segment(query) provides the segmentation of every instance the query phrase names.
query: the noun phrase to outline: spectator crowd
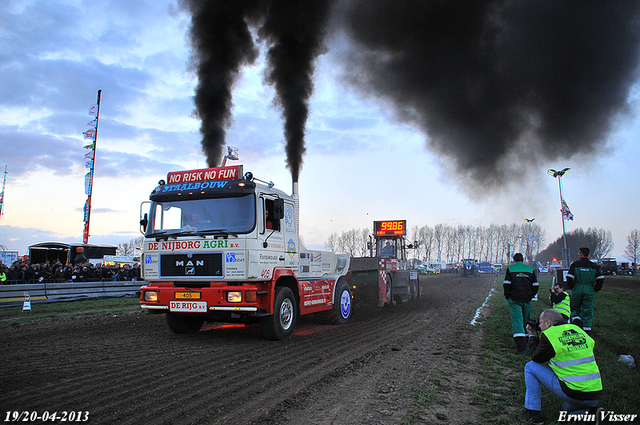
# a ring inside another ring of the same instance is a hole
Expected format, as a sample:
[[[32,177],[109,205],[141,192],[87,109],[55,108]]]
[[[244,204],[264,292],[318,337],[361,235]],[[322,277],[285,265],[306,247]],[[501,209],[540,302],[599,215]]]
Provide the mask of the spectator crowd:
[[[20,261],[15,261],[9,266],[0,263],[0,277],[4,274],[1,284],[22,284],[76,282],[83,282],[107,280],[120,281],[135,281],[140,280],[140,268],[139,263],[119,265],[105,265],[101,263],[95,264],[89,262],[75,266],[69,265],[64,265],[58,261],[51,264],[47,261],[41,264],[30,264]]]

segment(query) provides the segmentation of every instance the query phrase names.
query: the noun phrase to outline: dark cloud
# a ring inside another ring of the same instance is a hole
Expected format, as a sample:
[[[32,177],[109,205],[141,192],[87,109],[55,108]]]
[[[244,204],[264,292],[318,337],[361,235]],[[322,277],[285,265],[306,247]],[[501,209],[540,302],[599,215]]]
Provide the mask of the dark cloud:
[[[354,46],[342,60],[350,84],[362,92],[382,99],[393,107],[397,117],[418,127],[427,136],[429,148],[451,161],[457,170],[456,175],[467,184],[473,181],[482,185],[497,185],[513,176],[522,176],[538,158],[566,158],[596,151],[603,145],[618,116],[625,113],[630,88],[637,79],[640,31],[638,25],[640,1],[605,2],[597,1],[512,1],[482,0],[471,2],[459,0],[350,0],[342,3],[341,25]]]

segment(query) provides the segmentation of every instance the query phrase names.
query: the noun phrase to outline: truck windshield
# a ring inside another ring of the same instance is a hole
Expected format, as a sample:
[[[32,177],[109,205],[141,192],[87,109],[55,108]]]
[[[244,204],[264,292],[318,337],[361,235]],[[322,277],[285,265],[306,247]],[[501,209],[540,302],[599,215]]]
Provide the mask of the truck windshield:
[[[255,199],[253,193],[237,197],[233,197],[163,202],[153,202],[150,209],[149,222],[146,233],[147,237],[217,234],[227,235],[232,234],[248,233],[252,231],[255,225]]]

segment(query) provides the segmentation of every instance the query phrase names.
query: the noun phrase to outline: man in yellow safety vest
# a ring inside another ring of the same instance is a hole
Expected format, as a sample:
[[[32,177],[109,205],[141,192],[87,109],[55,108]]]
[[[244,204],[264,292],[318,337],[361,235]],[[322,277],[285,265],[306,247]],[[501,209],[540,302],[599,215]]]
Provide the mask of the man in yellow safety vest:
[[[560,312],[566,320],[564,321],[568,322],[571,315],[570,302],[570,297],[569,293],[565,291],[564,282],[556,282],[550,292],[550,299],[552,303],[552,308]]]
[[[528,341],[532,360],[527,363],[524,370],[526,388],[525,405],[526,411],[519,414],[517,418],[529,421],[534,424],[543,424],[541,413],[541,385],[545,386],[553,393],[565,401],[562,410],[571,414],[584,414],[595,419],[601,414],[596,406],[602,391],[602,383],[599,370],[594,357],[594,340],[578,326],[567,323],[558,310],[546,309],[540,316],[539,331],[527,325]]]

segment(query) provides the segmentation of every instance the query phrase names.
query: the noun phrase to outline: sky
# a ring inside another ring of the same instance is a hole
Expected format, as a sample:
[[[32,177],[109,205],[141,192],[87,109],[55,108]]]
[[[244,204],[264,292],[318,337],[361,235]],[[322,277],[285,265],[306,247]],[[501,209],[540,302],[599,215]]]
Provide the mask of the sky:
[[[639,228],[640,172],[638,161],[640,126],[637,55],[632,58],[619,96],[605,115],[606,123],[600,126],[601,116],[586,107],[578,121],[586,141],[554,144],[553,132],[539,123],[551,122],[557,113],[528,103],[518,113],[518,122],[527,121],[526,131],[507,129],[494,137],[489,126],[452,119],[451,110],[459,110],[455,91],[432,96],[442,86],[470,76],[450,72],[451,80],[444,81],[430,60],[443,52],[426,52],[416,74],[401,74],[392,82],[383,77],[394,69],[385,67],[408,52],[394,50],[399,28],[384,27],[372,37],[354,15],[358,0],[351,4],[336,2],[335,14],[329,19],[324,47],[316,59],[304,137],[304,152],[299,172],[301,233],[306,246],[321,246],[331,233],[371,227],[374,220],[406,218],[408,226],[522,224],[530,217],[546,232],[546,244],[562,235],[558,181],[547,174],[547,169],[572,168],[561,180],[564,197],[576,218],[566,222],[566,230],[594,227],[612,231],[615,246],[612,255],[623,259],[628,233]],[[0,245],[24,255],[29,245],[47,241],[82,242],[86,142],[83,137],[99,88],[102,92],[93,188],[89,243],[118,245],[139,236],[140,203],[169,171],[208,167],[194,97],[199,82],[190,41],[190,13],[174,1],[114,0],[90,3],[79,1],[7,0],[0,2],[0,173],[7,167],[3,214],[0,218]],[[259,56],[242,68],[232,88],[232,104],[224,143],[238,148],[244,169],[290,193],[293,178],[285,149],[282,109],[276,104],[277,90],[265,81],[268,45],[252,30]],[[517,61],[503,61],[519,77],[482,81],[485,63],[472,76],[480,91],[514,92],[531,81],[528,93],[541,105],[566,85],[549,89],[553,81],[535,77],[542,71],[520,68]],[[481,112],[511,102],[502,94],[494,101],[478,100],[471,114],[491,123],[495,116]],[[504,22],[520,22],[516,8],[503,15]],[[615,63],[626,62],[617,56],[613,62],[597,61],[616,75]],[[379,61],[371,55],[385,48],[387,61]],[[423,81],[433,85],[407,86],[405,82]],[[579,94],[601,99],[605,92]],[[464,57],[475,71],[472,53]],[[413,40],[422,35],[406,30]],[[473,139],[474,143],[460,143],[459,139]],[[546,43],[533,37],[532,45]],[[584,105],[598,102],[588,97]],[[573,68],[573,61],[561,66]]]

